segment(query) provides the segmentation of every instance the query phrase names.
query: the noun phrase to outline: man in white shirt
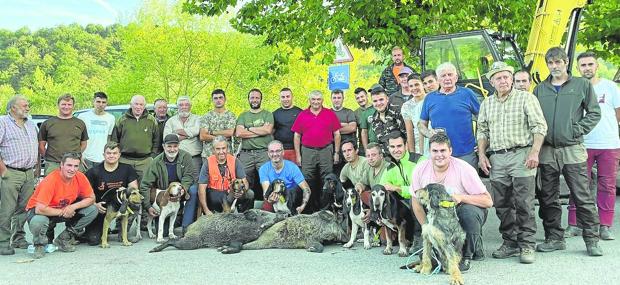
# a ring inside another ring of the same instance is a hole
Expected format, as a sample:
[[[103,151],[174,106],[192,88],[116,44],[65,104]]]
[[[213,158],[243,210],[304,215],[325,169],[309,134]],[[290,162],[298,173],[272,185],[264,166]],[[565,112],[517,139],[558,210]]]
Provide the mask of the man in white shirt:
[[[86,148],[83,153],[82,166],[84,173],[98,163],[101,163],[104,159],[103,154],[105,145],[107,143],[115,125],[115,117],[111,114],[105,111],[108,99],[107,95],[103,92],[95,92],[93,102],[93,110],[79,114],[77,119],[81,119],[85,124],[89,139]]]

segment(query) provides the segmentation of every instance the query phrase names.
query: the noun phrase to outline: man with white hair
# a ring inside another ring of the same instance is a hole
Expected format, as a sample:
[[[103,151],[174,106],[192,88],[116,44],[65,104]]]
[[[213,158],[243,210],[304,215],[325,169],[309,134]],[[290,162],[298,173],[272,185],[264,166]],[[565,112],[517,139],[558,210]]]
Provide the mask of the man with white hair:
[[[447,62],[439,65],[436,70],[440,86],[439,90],[431,93],[425,97],[418,125],[420,131],[424,136],[429,138],[433,135],[437,133],[437,129],[445,131],[453,146],[453,156],[464,160],[477,169],[478,159],[474,151],[476,143],[474,135],[472,121],[474,116],[478,114],[480,105],[474,92],[466,87],[457,86],[458,76],[456,68],[452,63]],[[432,125],[434,129],[429,129],[429,121]]]
[[[202,151],[202,143],[199,139],[200,131],[200,116],[191,113],[192,104],[190,98],[187,96],[180,96],[177,100],[178,113],[172,117],[166,122],[163,133],[164,137],[170,134],[176,134],[179,138],[180,143],[179,148],[189,153],[192,157],[192,162],[195,170],[194,177],[198,178],[198,172],[201,167],[202,163],[201,155]]]

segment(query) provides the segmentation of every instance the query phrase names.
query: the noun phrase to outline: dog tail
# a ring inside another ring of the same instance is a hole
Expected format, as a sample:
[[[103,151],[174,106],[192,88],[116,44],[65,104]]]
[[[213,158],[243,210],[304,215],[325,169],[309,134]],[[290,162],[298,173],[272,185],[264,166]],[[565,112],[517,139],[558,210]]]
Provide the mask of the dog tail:
[[[160,252],[166,248],[170,246],[174,246],[174,240],[170,240],[150,250],[149,253]]]

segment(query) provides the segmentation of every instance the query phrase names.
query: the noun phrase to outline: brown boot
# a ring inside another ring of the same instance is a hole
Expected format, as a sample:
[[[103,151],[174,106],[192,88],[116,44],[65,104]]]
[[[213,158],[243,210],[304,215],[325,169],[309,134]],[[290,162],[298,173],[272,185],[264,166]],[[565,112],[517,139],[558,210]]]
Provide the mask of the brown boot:
[[[71,252],[75,251],[75,247],[72,242],[73,238],[72,239],[73,236],[71,232],[67,229],[66,229],[54,240],[53,244],[57,246],[60,251],[67,252]]]
[[[8,241],[4,242],[0,242],[0,255],[11,255],[15,254],[15,250],[10,246],[10,242]]]

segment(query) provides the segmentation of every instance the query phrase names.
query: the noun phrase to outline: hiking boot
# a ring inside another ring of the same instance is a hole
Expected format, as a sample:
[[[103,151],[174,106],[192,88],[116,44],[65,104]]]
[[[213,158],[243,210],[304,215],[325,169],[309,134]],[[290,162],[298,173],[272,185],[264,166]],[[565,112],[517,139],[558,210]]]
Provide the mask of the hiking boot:
[[[33,254],[32,252],[32,257],[35,259],[39,259],[44,257],[45,255],[45,247],[42,245],[36,245]]]
[[[493,258],[500,259],[506,259],[504,258],[519,256],[520,252],[519,248],[509,246],[504,243],[496,250],[492,253]]]
[[[541,252],[551,252],[557,250],[565,250],[566,248],[566,244],[564,240],[558,240],[546,239],[544,243],[541,243],[536,246],[536,251]]]
[[[11,255],[15,254],[15,250],[11,247],[9,242],[8,241],[6,242],[1,242],[0,245],[0,255]]]
[[[535,262],[535,252],[533,249],[529,248],[523,248],[525,249],[521,249],[520,258],[520,263],[527,264],[531,264]]]
[[[603,240],[614,240],[615,238],[611,232],[610,227],[601,225],[600,228],[600,238]]]
[[[11,247],[13,248],[26,249],[28,248],[29,244],[25,239],[21,239],[16,241],[15,241],[11,243]]]
[[[576,226],[569,225],[566,229],[564,235],[565,238],[568,238],[578,236],[582,236],[583,230],[580,228],[579,228]]]
[[[587,252],[589,256],[602,256],[603,254],[603,252],[601,248],[596,241],[592,241],[594,242],[587,242],[586,245]]]
[[[56,245],[59,250],[65,252],[73,252],[75,251],[75,247],[72,242],[72,234],[67,230],[69,229],[65,229],[54,241],[53,244]]]
[[[469,270],[470,269],[470,265],[471,261],[469,258],[463,258],[459,264],[459,269],[461,272],[465,272]]]

